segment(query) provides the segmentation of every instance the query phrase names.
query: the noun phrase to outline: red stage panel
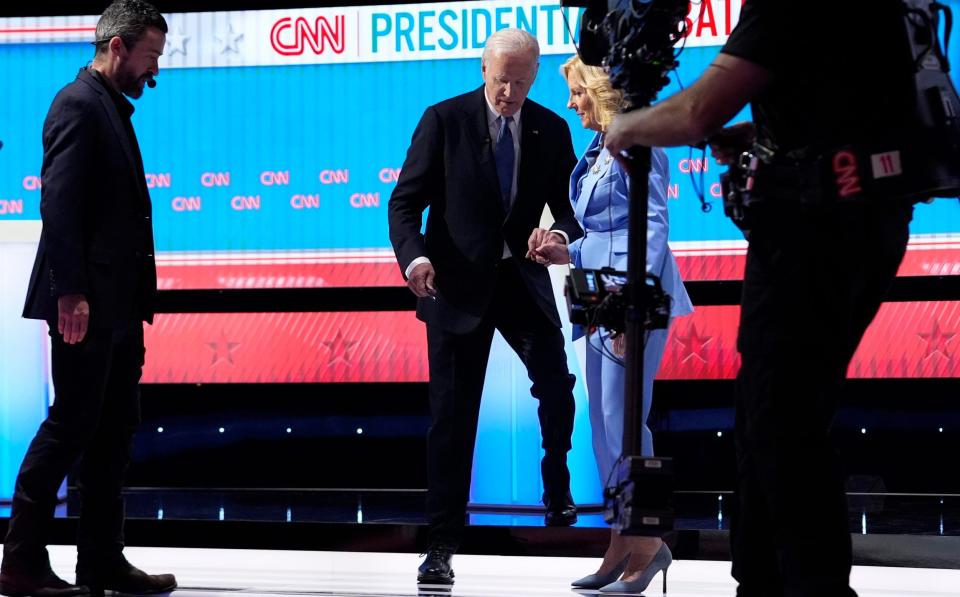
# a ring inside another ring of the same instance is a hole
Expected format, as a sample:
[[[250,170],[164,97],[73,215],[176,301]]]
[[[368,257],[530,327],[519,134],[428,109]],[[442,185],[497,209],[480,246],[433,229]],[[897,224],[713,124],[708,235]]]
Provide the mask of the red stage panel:
[[[850,378],[947,378],[960,376],[960,301],[939,301],[935,302],[904,302],[884,304],[863,339],[847,371]],[[678,319],[674,324],[658,379],[733,379],[739,366],[739,357],[735,348],[739,307],[721,306],[717,307],[698,307],[694,314]]]
[[[736,336],[739,314],[739,306],[711,306],[709,307],[697,307],[693,314],[676,319],[671,329],[660,370],[656,378],[673,380],[694,379],[729,379],[735,376],[740,364],[739,355],[736,350]]]
[[[215,255],[205,254],[161,254],[158,260],[158,284],[161,290],[247,288],[292,288],[402,286],[404,281],[392,254],[387,249],[327,256],[289,254],[277,255],[252,253]],[[691,281],[742,280],[746,248],[686,248],[681,246],[674,249],[683,279]],[[911,241],[899,272],[900,276],[960,275],[960,242],[937,242],[926,239]]]
[[[263,383],[308,382],[424,382],[428,377],[425,328],[412,312],[375,312],[371,313],[262,313],[240,314],[166,314],[157,316],[155,325],[146,327],[147,354],[143,380],[147,383]]]
[[[147,327],[147,360],[143,380],[148,383],[421,382],[428,381],[425,329],[412,312],[366,313],[172,314],[158,316],[156,325]],[[851,378],[881,378],[960,377],[960,301],[887,303],[883,306],[855,355],[848,372]],[[699,307],[694,314],[677,320],[672,329],[658,379],[733,379],[740,364],[735,345],[739,308],[734,306]]]
[[[742,280],[747,251],[745,247],[741,249],[719,250],[715,249],[695,250],[680,248],[674,250],[683,279],[689,281]],[[898,276],[960,275],[960,244],[955,242],[943,243],[927,240],[912,240],[898,272]]]
[[[883,305],[878,316],[867,332],[848,370],[848,376],[856,378],[938,378],[960,377],[960,301],[890,303]]]
[[[158,287],[162,290],[205,289],[286,288],[404,286],[405,282],[395,261],[354,263],[332,262],[279,263],[259,263],[254,260],[237,262],[211,263],[205,260],[192,265],[181,261],[174,265],[168,265],[162,258],[158,263]]]

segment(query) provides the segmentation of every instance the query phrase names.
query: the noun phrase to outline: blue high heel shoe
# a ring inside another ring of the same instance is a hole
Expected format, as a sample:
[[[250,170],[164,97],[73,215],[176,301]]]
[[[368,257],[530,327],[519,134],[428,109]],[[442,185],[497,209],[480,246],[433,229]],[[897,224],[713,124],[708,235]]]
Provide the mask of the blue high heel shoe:
[[[644,592],[652,580],[658,572],[663,572],[663,593],[666,594],[667,590],[666,574],[668,568],[672,562],[672,553],[664,542],[658,551],[641,575],[636,580],[630,581],[617,581],[601,587],[599,593],[639,594]]]
[[[619,564],[612,569],[609,573],[601,575],[597,574],[592,574],[572,582],[571,587],[581,589],[598,589],[617,580],[625,569],[631,554],[627,554]]]

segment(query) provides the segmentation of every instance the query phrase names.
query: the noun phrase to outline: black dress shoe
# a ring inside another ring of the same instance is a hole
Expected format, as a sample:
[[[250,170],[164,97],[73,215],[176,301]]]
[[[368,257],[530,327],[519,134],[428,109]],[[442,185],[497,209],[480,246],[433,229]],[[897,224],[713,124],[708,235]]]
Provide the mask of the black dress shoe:
[[[454,550],[444,547],[432,547],[427,552],[424,562],[419,566],[418,571],[417,582],[425,584],[439,584],[452,585],[454,582],[454,574],[451,563],[452,557]]]
[[[174,575],[170,574],[151,575],[133,566],[124,559],[105,570],[77,569],[77,582],[89,586],[92,597],[99,597],[107,590],[125,593],[140,594],[148,594],[170,592],[178,586]]]
[[[578,517],[577,513],[577,509],[574,504],[571,496],[568,494],[561,498],[551,498],[548,496],[544,496],[544,502],[546,509],[544,521],[546,526],[570,526],[577,522]]]
[[[22,574],[9,570],[0,571],[0,594],[10,597],[68,597],[85,596],[90,594],[90,590],[85,586],[72,585],[57,576],[53,571],[49,569],[43,572],[35,574]]]

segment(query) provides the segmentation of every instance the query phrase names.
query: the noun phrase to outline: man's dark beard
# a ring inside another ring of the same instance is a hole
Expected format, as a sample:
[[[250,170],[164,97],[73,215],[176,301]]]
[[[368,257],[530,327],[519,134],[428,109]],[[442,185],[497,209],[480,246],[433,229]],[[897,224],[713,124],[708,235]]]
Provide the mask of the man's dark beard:
[[[138,84],[143,77],[144,76],[130,74],[129,75],[125,75],[123,83],[120,89],[123,94],[133,99],[137,99],[143,95],[143,87]]]

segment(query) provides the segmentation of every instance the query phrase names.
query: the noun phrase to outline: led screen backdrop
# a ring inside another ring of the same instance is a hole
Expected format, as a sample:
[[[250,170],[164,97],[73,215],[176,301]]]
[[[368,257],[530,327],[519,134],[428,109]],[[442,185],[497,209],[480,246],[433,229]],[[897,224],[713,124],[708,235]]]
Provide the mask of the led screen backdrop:
[[[479,54],[486,37],[495,29],[516,25],[536,33],[545,53],[532,98],[567,116],[578,151],[591,136],[565,106],[566,90],[557,68],[573,51],[571,31],[577,32],[578,10],[560,8],[557,2],[526,0],[518,2],[472,2],[301,10],[173,14],[158,87],[136,103],[135,119],[153,197],[162,288],[278,287],[392,285],[402,283],[389,248],[385,210],[414,127],[426,105],[475,88],[480,82]],[[89,61],[95,16],[88,17],[0,20],[0,62],[17,91],[0,96],[0,112],[13,116],[0,127],[0,219],[34,220],[39,217],[40,126],[53,94]],[[744,242],[719,209],[718,166],[698,151],[671,148],[671,239],[687,280],[735,279],[741,277]],[[920,208],[913,226],[914,240],[903,274],[958,273],[960,218],[956,203],[940,202]],[[693,81],[714,56],[737,19],[740,0],[713,0],[693,5],[689,37],[674,82],[661,96]],[[706,215],[699,210],[697,188],[717,207]]]
[[[573,52],[579,12],[548,1],[524,0],[167,15],[170,29],[157,86],[136,103],[135,120],[154,206],[161,289],[374,286],[403,284],[388,241],[386,207],[413,130],[426,106],[480,85],[480,52],[490,31],[516,25],[537,34],[543,53],[539,75],[530,97],[566,116],[579,152],[591,137],[566,105],[567,92],[558,67]],[[298,381],[423,380],[426,374],[423,332],[410,314],[379,313],[366,315],[164,315],[148,332],[150,351],[146,381]],[[0,224],[35,229],[39,214],[42,120],[53,96],[92,56],[91,40],[97,16],[0,20],[0,63],[13,92],[0,94],[0,114],[15,115],[0,122]],[[719,202],[718,165],[695,149],[670,148],[670,240],[686,280],[740,279],[746,246],[738,230],[724,218]],[[660,377],[675,379],[729,377],[735,369],[736,308],[704,308],[676,323]],[[901,275],[960,274],[960,208],[955,200],[918,206]],[[740,0],[706,0],[691,6],[690,26],[677,73],[661,98],[692,82],[713,58],[737,20]],[[914,304],[910,314],[938,313],[936,321],[945,352],[953,349],[952,335],[960,327],[955,310],[940,312],[930,305]],[[910,366],[891,369],[893,375],[947,375],[952,369]],[[303,334],[296,342],[264,344],[271,334],[287,337],[280,323]],[[933,321],[919,321],[907,333],[931,333]],[[698,193],[715,207],[703,214]],[[866,367],[867,375],[887,375],[887,369]],[[912,351],[907,358],[915,365],[924,356]],[[389,353],[373,341],[392,345],[397,353]],[[257,348],[264,358],[243,354]]]

